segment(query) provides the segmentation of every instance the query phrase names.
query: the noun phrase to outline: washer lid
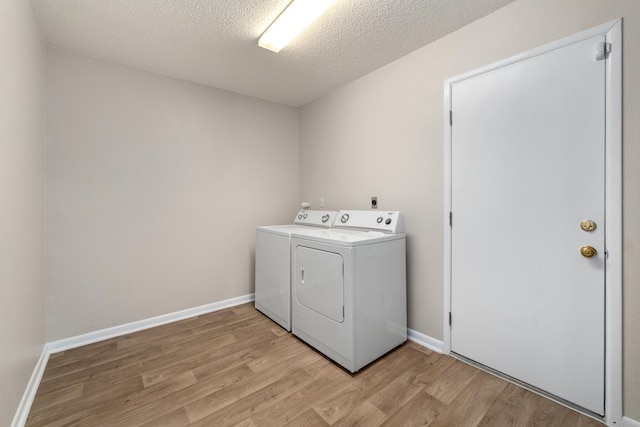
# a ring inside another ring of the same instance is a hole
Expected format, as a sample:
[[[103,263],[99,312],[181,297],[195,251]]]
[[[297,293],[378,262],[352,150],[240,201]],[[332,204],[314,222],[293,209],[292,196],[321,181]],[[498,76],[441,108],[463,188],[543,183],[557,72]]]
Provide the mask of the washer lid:
[[[292,233],[299,231],[304,231],[304,229],[311,228],[306,226],[290,224],[291,225],[280,225],[262,226],[256,227],[256,231],[269,233],[281,235],[286,236],[291,236]]]
[[[326,228],[331,228],[334,224],[335,219],[337,215],[337,211],[304,210],[300,210],[294,219],[294,224],[278,225],[260,226],[256,228],[259,231],[268,232],[276,234],[288,235],[297,230],[312,227],[325,229]]]

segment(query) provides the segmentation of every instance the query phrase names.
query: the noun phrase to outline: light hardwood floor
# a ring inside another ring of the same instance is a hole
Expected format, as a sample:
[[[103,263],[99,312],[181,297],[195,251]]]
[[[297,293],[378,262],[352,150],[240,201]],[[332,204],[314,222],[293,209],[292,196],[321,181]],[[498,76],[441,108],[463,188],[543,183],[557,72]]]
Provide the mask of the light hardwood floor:
[[[436,353],[408,342],[354,375],[348,373],[276,325],[253,308],[251,303],[112,339],[51,355],[28,418],[27,426],[210,426],[227,425],[250,426],[356,426],[407,426],[420,425],[443,426],[598,426],[602,424],[537,395],[450,357]]]

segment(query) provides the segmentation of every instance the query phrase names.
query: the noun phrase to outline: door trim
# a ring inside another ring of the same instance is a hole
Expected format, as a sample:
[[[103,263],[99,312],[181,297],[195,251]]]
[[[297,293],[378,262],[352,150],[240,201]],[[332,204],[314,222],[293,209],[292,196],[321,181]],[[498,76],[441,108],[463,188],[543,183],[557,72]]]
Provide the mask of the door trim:
[[[605,243],[607,254],[605,277],[605,408],[604,421],[611,426],[622,425],[622,212],[622,20],[621,18],[498,62],[446,80],[444,84],[444,112],[443,123],[445,131],[444,148],[444,229],[444,299],[443,322],[443,352],[449,355],[451,351],[451,328],[449,322],[449,315],[451,308],[451,273],[452,269],[450,213],[452,208],[452,169],[450,112],[451,108],[451,88],[454,83],[534,57],[595,36],[604,35],[608,43],[612,44],[612,50],[607,59],[605,89],[606,97],[605,104],[605,153],[606,157],[605,174]]]

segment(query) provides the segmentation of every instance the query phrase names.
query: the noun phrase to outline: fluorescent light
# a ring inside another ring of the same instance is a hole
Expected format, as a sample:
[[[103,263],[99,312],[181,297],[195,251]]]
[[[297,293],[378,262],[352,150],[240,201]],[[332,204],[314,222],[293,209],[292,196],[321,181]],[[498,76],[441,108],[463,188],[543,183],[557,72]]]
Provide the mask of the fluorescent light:
[[[336,0],[293,0],[287,7],[262,35],[259,39],[258,44],[261,47],[277,53],[280,51],[292,40],[326,10]]]

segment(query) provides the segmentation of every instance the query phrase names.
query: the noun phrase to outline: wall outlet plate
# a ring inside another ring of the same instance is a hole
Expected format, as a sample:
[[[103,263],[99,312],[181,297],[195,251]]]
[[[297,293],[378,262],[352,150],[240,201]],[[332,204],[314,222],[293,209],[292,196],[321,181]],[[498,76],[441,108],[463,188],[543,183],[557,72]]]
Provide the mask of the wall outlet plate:
[[[377,209],[378,205],[377,198],[376,196],[372,196],[371,199],[371,208],[373,209]]]

